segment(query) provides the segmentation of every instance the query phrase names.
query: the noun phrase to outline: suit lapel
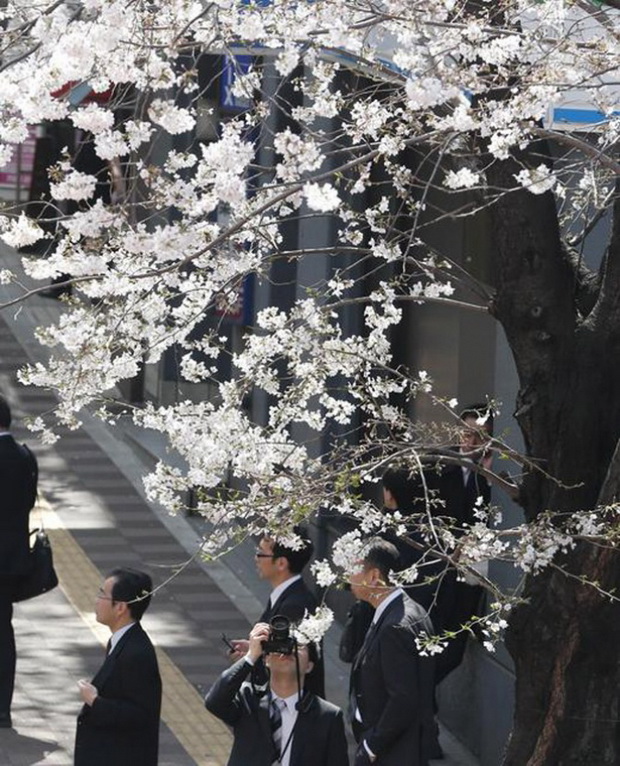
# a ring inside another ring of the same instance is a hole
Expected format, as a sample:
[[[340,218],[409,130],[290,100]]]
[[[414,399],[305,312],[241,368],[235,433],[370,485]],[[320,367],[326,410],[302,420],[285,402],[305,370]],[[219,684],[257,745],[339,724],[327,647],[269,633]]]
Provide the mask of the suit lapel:
[[[294,595],[295,591],[299,588],[303,581],[300,579],[294,582],[285,589],[280,595],[271,609],[271,617],[277,615],[280,608],[283,600],[289,596]]]
[[[355,659],[354,668],[355,668],[359,665],[370,649],[375,641],[386,618],[396,607],[402,600],[401,595],[392,601],[381,614],[376,622],[372,623],[368,630],[363,644]]]
[[[131,641],[136,634],[141,630],[140,625],[137,623],[126,631],[117,644],[114,649],[106,658],[104,662],[92,680],[93,685],[100,690],[104,687],[106,682],[114,670],[115,664],[127,643]]]
[[[264,694],[258,699],[257,716],[260,730],[262,735],[269,744],[270,748],[274,748],[273,747],[269,709],[269,704],[270,698],[269,694]]]
[[[95,675],[92,679],[91,683],[99,690],[101,690],[105,684],[113,670],[116,659],[113,652],[112,654],[108,655]]]
[[[299,711],[297,717],[291,744],[291,749],[290,766],[302,766],[305,761],[304,755],[306,751],[312,744],[313,739],[314,723],[316,719],[317,702],[313,694],[309,700],[304,694],[302,705],[303,709]]]
[[[361,647],[355,658],[354,667],[359,666],[366,655],[374,640],[378,629],[379,621],[375,622],[372,622],[368,629]]]

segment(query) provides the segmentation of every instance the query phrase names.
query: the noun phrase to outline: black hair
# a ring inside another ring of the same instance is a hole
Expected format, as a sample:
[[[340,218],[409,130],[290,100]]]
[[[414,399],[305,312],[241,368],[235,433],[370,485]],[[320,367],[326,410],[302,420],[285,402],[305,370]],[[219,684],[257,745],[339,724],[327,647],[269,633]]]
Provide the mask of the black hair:
[[[463,421],[468,418],[483,419],[485,420],[484,425],[479,426],[482,428],[491,436],[493,435],[493,409],[486,403],[475,403],[465,407],[460,413],[459,417]]]
[[[384,473],[382,477],[382,483],[384,488],[392,494],[399,510],[404,511],[408,511],[413,510],[414,502],[420,497],[420,486],[418,476],[412,472],[409,468],[402,466],[394,466],[388,468]]]
[[[391,572],[398,571],[401,566],[400,555],[397,547],[393,544],[379,537],[374,537],[365,546],[362,551],[362,559],[364,568],[377,568],[381,575],[382,580],[387,584]]]
[[[106,578],[115,578],[111,593],[112,602],[126,602],[133,620],[139,621],[149,605],[153,588],[151,577],[147,573],[131,568],[116,568],[109,572]]]
[[[311,641],[306,644],[308,652],[309,661],[313,663],[314,667],[316,667],[319,660],[319,655],[320,653],[319,648],[314,641]]]
[[[297,634],[297,644],[300,649],[304,647],[307,647],[309,661],[316,667],[320,657],[321,651],[319,647],[316,642],[307,640],[299,634]]]
[[[10,428],[12,418],[10,406],[4,396],[0,394],[0,428],[5,429],[5,430]]]
[[[272,554],[274,558],[283,557],[287,559],[289,570],[292,574],[300,574],[312,557],[314,550],[313,544],[306,531],[302,528],[298,526],[293,529],[294,533],[303,540],[304,544],[302,547],[296,550],[289,548],[275,540],[273,544]]]

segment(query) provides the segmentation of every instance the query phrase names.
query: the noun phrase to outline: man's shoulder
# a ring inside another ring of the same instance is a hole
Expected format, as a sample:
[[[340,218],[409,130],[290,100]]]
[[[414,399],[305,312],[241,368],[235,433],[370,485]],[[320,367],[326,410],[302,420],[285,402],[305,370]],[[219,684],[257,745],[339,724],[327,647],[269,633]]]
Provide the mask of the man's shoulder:
[[[322,697],[313,694],[309,694],[306,704],[306,712],[310,713],[314,711],[322,716],[329,717],[337,717],[342,715],[342,709],[333,703],[328,701]],[[306,699],[306,695],[304,695],[304,700]],[[302,701],[302,710],[304,705]]]
[[[328,715],[333,717],[342,715],[342,709],[335,704],[321,697],[316,697],[319,703],[319,707],[322,712]]]
[[[303,579],[301,578],[295,581],[285,589],[281,596],[281,600],[302,600],[311,602],[316,606],[316,598]]]
[[[414,600],[407,596],[405,596],[403,620],[401,622],[401,627],[411,630],[417,634],[423,631],[429,634],[433,634],[433,628],[431,620],[425,608]]]
[[[0,435],[0,452],[4,454],[12,454],[25,457],[27,448],[17,442],[11,434],[7,433]]]
[[[430,621],[427,611],[421,605],[404,593],[388,605],[386,613],[386,625],[390,625],[397,628],[404,628],[409,629],[413,628],[417,631],[422,630],[427,630],[430,625]]]
[[[302,579],[299,579],[290,584],[279,594],[271,611],[272,615],[279,612],[292,619],[299,619],[298,610],[305,610],[314,611],[318,604],[317,599]],[[292,608],[296,613],[291,615],[286,612]]]
[[[17,442],[11,434],[8,434],[0,436],[0,457],[5,458],[9,458],[15,461],[19,461],[36,466],[36,457],[30,448],[24,443]]]
[[[127,653],[140,652],[155,653],[155,649],[150,638],[139,622],[136,622],[120,640],[123,648]]]

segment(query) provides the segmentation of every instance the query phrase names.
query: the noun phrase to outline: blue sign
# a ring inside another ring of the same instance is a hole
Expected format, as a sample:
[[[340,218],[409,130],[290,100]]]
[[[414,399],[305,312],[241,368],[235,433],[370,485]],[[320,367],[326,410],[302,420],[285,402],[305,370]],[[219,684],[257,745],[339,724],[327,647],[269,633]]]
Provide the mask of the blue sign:
[[[253,63],[253,57],[249,55],[238,55],[230,56],[226,55],[224,59],[222,70],[222,75],[220,81],[220,106],[225,110],[238,112],[248,110],[253,106],[251,95],[237,96],[233,93],[233,87],[237,79],[241,76],[247,74]]]

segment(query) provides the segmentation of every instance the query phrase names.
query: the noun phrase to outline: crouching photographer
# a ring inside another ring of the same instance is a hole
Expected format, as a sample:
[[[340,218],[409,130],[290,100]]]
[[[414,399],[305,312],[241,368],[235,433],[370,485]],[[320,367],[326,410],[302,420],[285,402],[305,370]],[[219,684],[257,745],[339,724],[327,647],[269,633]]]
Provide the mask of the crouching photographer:
[[[223,672],[206,696],[205,703],[208,710],[233,728],[233,745],[227,766],[349,766],[342,711],[338,707],[311,693],[303,691],[305,676],[312,668],[317,656],[315,646],[292,633],[287,617],[275,616],[270,623],[258,623],[250,630],[248,654]],[[253,666],[262,658],[270,678],[265,693],[251,684],[250,679]]]

